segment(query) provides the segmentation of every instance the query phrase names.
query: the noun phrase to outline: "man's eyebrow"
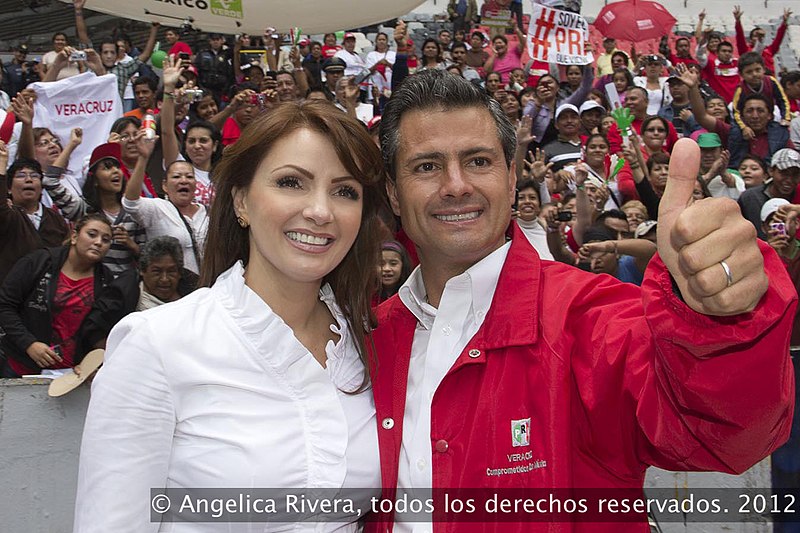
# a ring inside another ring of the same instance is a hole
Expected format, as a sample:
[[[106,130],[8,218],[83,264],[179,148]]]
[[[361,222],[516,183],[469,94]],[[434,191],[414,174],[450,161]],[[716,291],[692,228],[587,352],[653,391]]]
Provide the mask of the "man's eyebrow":
[[[410,158],[407,162],[411,163],[422,160],[440,160],[446,157],[445,153],[438,151],[431,151],[417,154]],[[458,152],[458,157],[463,158],[482,153],[494,153],[495,149],[489,146],[479,146],[463,150]]]

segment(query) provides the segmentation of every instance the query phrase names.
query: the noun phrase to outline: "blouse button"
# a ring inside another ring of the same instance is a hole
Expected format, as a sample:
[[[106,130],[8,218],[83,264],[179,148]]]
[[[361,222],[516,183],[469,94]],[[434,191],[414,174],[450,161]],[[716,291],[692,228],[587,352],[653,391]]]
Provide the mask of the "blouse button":
[[[480,350],[474,349],[473,349],[469,351],[468,354],[470,358],[476,358],[480,357],[481,353]]]
[[[435,444],[435,450],[440,453],[444,453],[448,450],[449,446],[448,442],[446,440],[442,439],[438,440]]]
[[[382,420],[382,427],[385,429],[389,430],[393,428],[394,426],[394,421],[392,418],[388,417]]]

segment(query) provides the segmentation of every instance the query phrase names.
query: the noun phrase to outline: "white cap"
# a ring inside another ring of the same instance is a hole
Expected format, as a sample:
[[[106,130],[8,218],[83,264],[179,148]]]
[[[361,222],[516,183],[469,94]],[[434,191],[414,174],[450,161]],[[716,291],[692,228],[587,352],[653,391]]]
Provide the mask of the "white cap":
[[[571,104],[561,104],[557,109],[555,115],[555,119],[557,120],[562,112],[569,110],[570,110],[579,115],[579,110],[575,105]]]
[[[579,114],[583,114],[586,111],[593,109],[600,109],[606,111],[604,107],[600,104],[594,100],[589,99],[582,104],[579,109]]]
[[[791,204],[788,200],[781,198],[772,198],[766,202],[762,207],[760,214],[760,218],[762,222],[765,222],[769,216],[776,212],[781,206]]]
[[[634,233],[634,238],[642,238],[653,229],[657,225],[657,221],[651,220],[646,220],[638,225]]]

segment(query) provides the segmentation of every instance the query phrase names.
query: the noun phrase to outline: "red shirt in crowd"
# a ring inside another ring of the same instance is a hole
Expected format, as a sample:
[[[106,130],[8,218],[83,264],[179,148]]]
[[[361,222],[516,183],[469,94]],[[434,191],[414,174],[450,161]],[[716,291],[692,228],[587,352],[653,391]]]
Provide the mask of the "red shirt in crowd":
[[[708,51],[708,60],[706,65],[702,71],[702,76],[709,84],[712,89],[716,92],[728,103],[732,102],[735,91],[741,81],[741,79],[738,68],[738,59],[734,58],[728,63],[722,63],[714,53]]]
[[[179,55],[180,53],[184,53],[192,55],[192,51],[190,47],[187,43],[180,41],[176,41],[169,50],[168,55],[172,56],[175,55]]]

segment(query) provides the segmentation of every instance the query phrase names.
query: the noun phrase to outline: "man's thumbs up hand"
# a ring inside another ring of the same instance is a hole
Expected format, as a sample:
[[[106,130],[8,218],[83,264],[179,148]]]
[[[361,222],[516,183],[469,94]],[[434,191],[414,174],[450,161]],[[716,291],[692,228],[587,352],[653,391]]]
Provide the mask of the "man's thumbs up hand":
[[[660,202],[657,234],[659,255],[675,280],[687,305],[699,313],[718,316],[735,315],[753,310],[767,289],[768,280],[764,270],[763,258],[756,241],[756,231],[752,224],[743,218],[736,202],[727,198],[709,198],[693,202],[692,197],[699,169],[700,150],[696,143],[688,139],[681,139],[674,147],[670,161],[669,176],[664,194]]]

